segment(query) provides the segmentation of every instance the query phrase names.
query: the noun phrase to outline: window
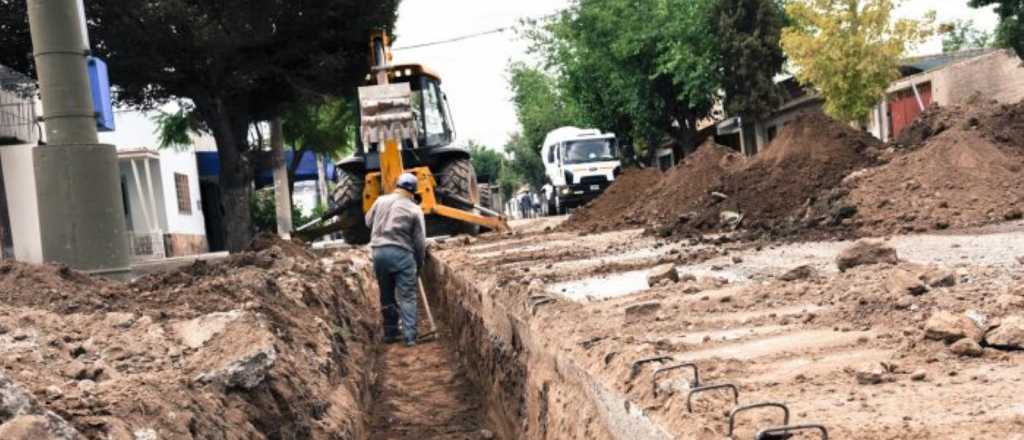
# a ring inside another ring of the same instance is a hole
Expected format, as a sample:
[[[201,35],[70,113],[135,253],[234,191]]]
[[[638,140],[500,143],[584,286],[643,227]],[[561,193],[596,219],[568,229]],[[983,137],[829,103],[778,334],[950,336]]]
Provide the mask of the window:
[[[175,173],[174,177],[177,196],[178,208],[180,214],[187,215],[191,215],[192,213],[191,200],[188,176],[183,174]]]

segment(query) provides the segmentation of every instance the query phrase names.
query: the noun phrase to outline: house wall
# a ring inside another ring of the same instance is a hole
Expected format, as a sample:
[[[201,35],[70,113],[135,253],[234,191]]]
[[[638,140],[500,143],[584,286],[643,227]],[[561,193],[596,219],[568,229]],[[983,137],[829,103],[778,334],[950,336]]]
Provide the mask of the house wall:
[[[133,232],[141,234],[157,232],[166,232],[168,224],[165,211],[162,184],[162,174],[159,162],[151,159],[121,159],[119,163],[120,173],[128,199],[131,228]],[[148,160],[149,164],[154,194],[156,201],[156,218],[148,220],[154,224],[146,225],[147,217],[143,211],[144,203],[148,203],[149,198],[147,185],[145,164]],[[143,193],[139,194],[139,187],[136,183],[133,171],[132,163],[134,161]]]
[[[9,211],[15,259],[22,262],[39,264],[43,262],[43,255],[39,211],[33,160],[33,145],[0,146],[0,154],[5,182],[6,194]]]
[[[192,255],[208,252],[208,247],[196,157],[194,151],[190,150],[181,151],[171,150],[161,150],[160,155],[160,165],[164,197],[163,204],[166,219],[165,240],[168,256],[179,256]],[[181,213],[178,205],[177,190],[174,174],[185,174],[188,178],[189,194],[191,209],[190,215]]]

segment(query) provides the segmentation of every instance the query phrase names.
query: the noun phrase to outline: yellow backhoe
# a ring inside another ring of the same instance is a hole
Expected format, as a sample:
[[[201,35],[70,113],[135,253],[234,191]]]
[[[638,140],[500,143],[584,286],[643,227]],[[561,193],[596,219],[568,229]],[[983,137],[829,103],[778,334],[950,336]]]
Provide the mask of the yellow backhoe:
[[[321,220],[300,228],[296,236],[309,240],[340,231],[346,242],[357,245],[369,243],[369,230],[364,222],[364,216],[379,196],[393,191],[398,176],[406,172],[415,174],[419,180],[417,198],[426,216],[428,236],[475,234],[482,228],[500,232],[509,230],[505,217],[481,206],[477,181],[468,150],[454,145],[455,132],[447,97],[442,91],[440,77],[425,67],[417,64],[393,65],[388,32],[374,33],[370,44],[372,69],[367,78],[367,85],[358,89],[360,108],[360,135],[356,154],[337,164],[338,177],[336,188],[332,194],[333,206]]]

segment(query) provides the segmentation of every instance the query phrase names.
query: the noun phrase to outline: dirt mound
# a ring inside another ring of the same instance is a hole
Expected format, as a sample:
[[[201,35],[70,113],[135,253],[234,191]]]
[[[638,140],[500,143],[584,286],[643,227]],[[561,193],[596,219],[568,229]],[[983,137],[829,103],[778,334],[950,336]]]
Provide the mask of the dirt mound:
[[[377,337],[373,304],[374,291],[365,255],[358,251],[321,260],[269,241],[263,250],[241,254],[217,264],[198,263],[180,271],[149,276],[131,283],[96,280],[63,268],[30,266],[14,263],[0,264],[0,376],[6,376],[35,399],[37,405],[60,416],[88,439],[175,438],[363,438],[366,434],[365,412],[371,345]],[[0,413],[0,426],[9,421]]]
[[[573,212],[569,219],[564,223],[564,227],[568,229],[591,232],[598,232],[642,226],[645,219],[633,218],[625,213],[635,208],[662,179],[663,175],[658,169],[626,169],[602,195],[584,207]]]
[[[724,175],[743,166],[744,158],[732,150],[709,141],[703,145],[692,155],[664,174],[652,169],[631,171],[623,175],[608,191],[586,208],[579,210],[565,223],[571,229],[593,232],[606,231],[627,228],[652,227],[675,222],[682,216],[688,216],[696,205],[709,190]]]
[[[718,184],[711,188],[711,194],[704,197],[697,216],[693,219],[682,219],[676,226],[676,231],[688,231],[695,227],[702,230],[717,230],[739,221],[741,227],[774,235],[789,235],[822,226],[841,226],[850,213],[847,207],[838,206],[834,203],[841,198],[840,184],[850,172],[874,165],[881,143],[869,135],[820,114],[806,114],[789,123],[763,153],[747,163],[744,167],[723,177]]]
[[[1024,104],[1008,106],[988,103],[964,107],[954,107],[930,110],[900,142],[914,142],[900,145],[908,151],[893,158],[888,164],[865,172],[853,179],[848,200],[858,208],[862,234],[871,235],[973,226],[1020,218],[1024,193],[1024,184],[1019,177],[1024,165]]]

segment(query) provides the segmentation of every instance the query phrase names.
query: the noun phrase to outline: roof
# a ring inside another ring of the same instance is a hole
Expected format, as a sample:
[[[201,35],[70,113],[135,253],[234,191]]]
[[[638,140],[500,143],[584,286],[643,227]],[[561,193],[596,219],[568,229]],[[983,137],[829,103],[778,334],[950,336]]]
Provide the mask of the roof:
[[[986,48],[984,49],[972,49],[949,53],[936,54],[907,58],[901,61],[901,71],[906,76],[940,69],[957,62],[982,56],[998,51],[1000,49]]]

